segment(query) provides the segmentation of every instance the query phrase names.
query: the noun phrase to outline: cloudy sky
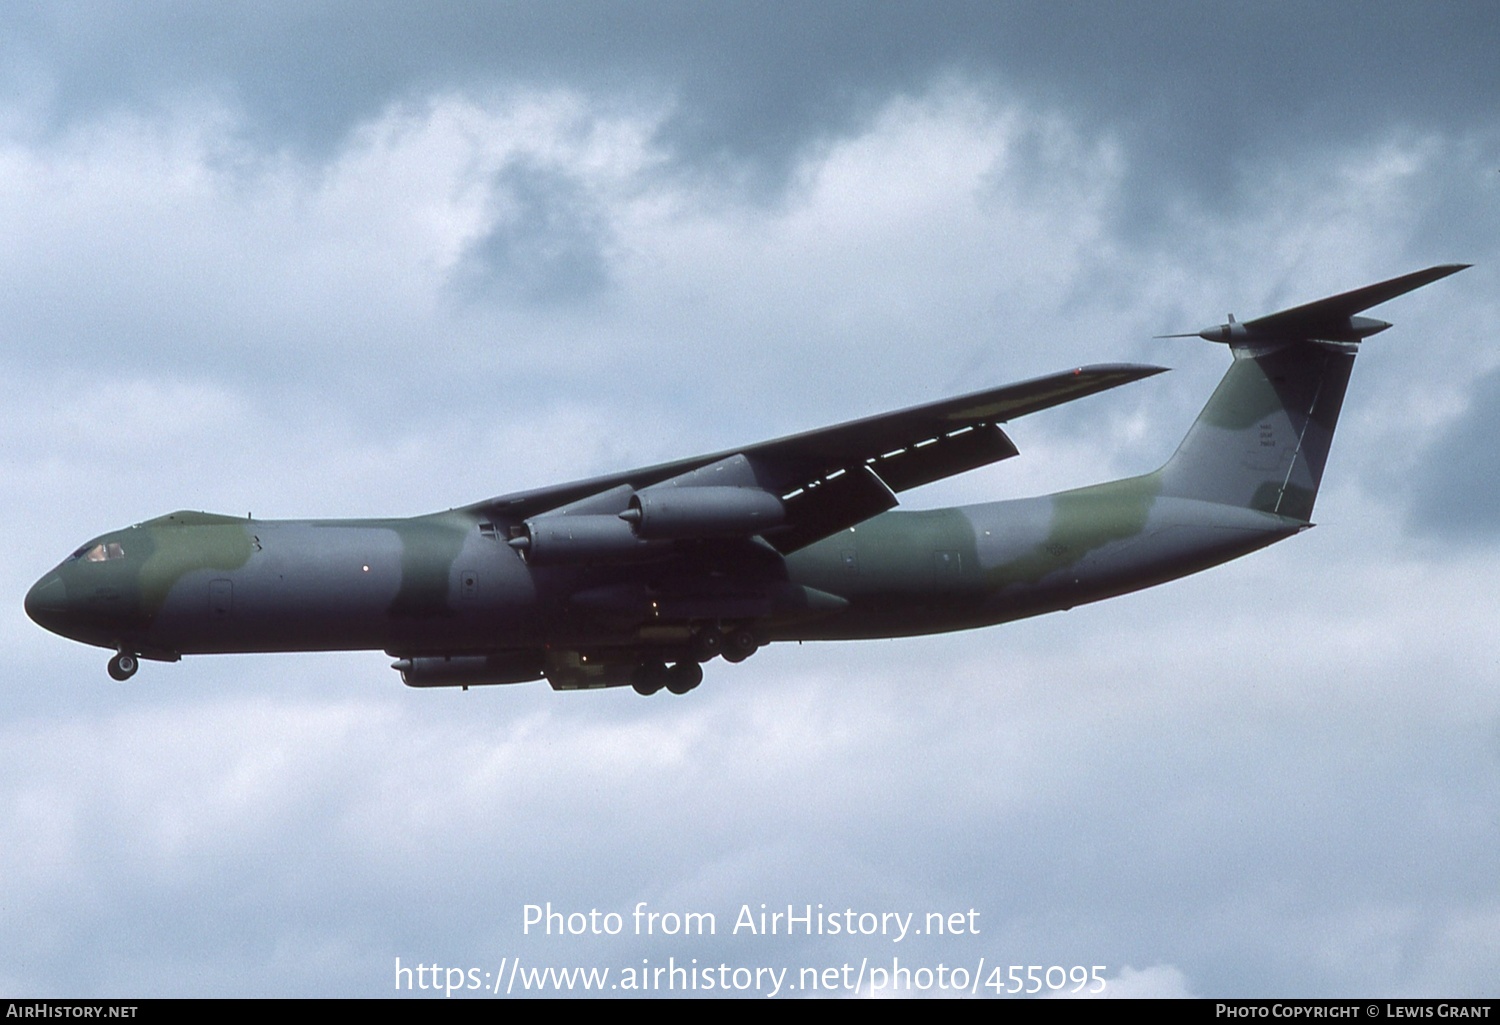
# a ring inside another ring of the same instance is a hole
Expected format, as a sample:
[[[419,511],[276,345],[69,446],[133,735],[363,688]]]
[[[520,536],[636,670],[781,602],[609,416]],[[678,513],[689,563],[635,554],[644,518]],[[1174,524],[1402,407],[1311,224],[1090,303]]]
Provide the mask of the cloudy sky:
[[[389,995],[401,964],[637,967],[689,961],[734,967],[1105,965],[1111,993],[1142,995],[1500,994],[1500,445],[1500,113],[1500,22],[1487,2],[1265,4],[835,3],[77,3],[0,7],[0,520],[8,537],[0,626],[11,656],[0,694],[0,991],[23,996]],[[766,649],[738,668],[716,663],[693,695],[554,694],[544,685],[424,693],[403,688],[381,654],[201,657],[110,682],[103,653],[44,634],[20,608],[28,584],[89,536],[177,508],[284,517],[418,514],[501,493],[756,440],[1094,361],[1172,365],[1175,372],[1012,425],[1022,458],[904,497],[907,508],[1039,493],[1152,469],[1169,455],[1225,367],[1222,348],[1150,336],[1258,314],[1444,261],[1476,267],[1372,312],[1398,326],[1365,346],[1310,534],[1196,578],[1069,613],[960,636]],[[908,939],[731,935],[737,911],[758,906],[977,914],[978,935]],[[523,906],[627,913],[643,900],[651,910],[715,913],[718,935],[690,939],[523,935]]]

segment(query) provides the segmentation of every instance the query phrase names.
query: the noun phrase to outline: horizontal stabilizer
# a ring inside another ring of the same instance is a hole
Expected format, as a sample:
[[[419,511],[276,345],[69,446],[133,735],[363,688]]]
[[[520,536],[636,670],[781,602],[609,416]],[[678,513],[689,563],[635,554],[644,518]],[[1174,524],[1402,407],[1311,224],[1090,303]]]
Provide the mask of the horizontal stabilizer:
[[[1231,314],[1227,323],[1195,332],[1206,340],[1234,345],[1254,345],[1291,341],[1320,341],[1353,343],[1389,328],[1390,324],[1381,320],[1356,316],[1360,312],[1467,268],[1467,264],[1439,265],[1243,322],[1237,322]],[[1192,337],[1194,333],[1157,336],[1163,338]]]
[[[1303,338],[1336,337],[1338,332],[1345,330],[1355,314],[1467,268],[1466,263],[1435,266],[1244,322],[1244,327],[1251,333]]]

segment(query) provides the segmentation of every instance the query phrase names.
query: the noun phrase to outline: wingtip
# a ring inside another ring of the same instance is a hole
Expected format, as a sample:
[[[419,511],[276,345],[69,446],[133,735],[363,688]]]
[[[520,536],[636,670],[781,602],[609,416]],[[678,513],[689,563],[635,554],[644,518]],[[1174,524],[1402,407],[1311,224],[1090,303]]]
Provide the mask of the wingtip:
[[[1132,364],[1135,373],[1141,378],[1153,376],[1167,372],[1172,368],[1151,364]]]
[[[1436,265],[1393,280],[1398,281],[1410,280],[1417,283],[1412,288],[1424,286],[1474,266],[1468,263],[1449,263]]]
[[[1070,372],[1073,376],[1087,375],[1094,377],[1105,376],[1124,377],[1126,382],[1143,379],[1166,371],[1170,368],[1147,364],[1129,363],[1111,363],[1080,366]]]

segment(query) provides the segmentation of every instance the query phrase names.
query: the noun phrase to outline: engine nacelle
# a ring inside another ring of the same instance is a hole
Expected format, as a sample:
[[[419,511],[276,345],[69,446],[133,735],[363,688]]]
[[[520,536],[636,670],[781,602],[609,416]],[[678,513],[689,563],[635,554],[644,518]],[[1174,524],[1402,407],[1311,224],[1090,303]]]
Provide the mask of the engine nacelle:
[[[751,536],[780,525],[785,521],[785,507],[777,496],[758,488],[730,486],[648,488],[630,497],[629,508],[618,516],[633,527],[635,535],[645,540]]]
[[[540,649],[506,652],[477,656],[444,656],[401,659],[391,666],[401,673],[403,684],[413,687],[477,686],[529,682],[541,679],[544,674],[544,652]]]
[[[648,561],[670,553],[669,542],[643,539],[617,515],[599,514],[543,516],[524,522],[522,536],[510,540],[508,544],[522,553],[529,565],[545,565]]]

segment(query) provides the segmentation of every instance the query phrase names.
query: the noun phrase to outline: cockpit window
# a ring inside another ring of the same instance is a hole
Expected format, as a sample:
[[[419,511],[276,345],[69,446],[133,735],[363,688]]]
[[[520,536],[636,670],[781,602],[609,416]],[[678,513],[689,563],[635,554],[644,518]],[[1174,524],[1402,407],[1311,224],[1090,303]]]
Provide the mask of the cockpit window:
[[[75,553],[75,558],[81,557],[87,562],[100,562],[111,561],[124,558],[125,553],[122,545],[116,541],[107,543],[99,543]]]

